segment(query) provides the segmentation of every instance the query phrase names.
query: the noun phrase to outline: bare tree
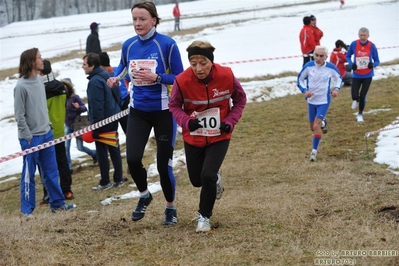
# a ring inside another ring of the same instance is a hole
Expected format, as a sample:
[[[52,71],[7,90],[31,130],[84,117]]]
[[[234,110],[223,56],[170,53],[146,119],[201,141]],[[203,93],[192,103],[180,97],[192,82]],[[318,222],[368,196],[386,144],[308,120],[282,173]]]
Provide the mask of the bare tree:
[[[125,8],[131,8],[132,6],[129,0],[125,0],[124,7]]]
[[[21,0],[16,0],[12,1],[14,2],[13,6],[16,7],[17,17],[16,21],[20,21],[22,20],[21,9]]]
[[[59,16],[64,16],[72,14],[78,14],[98,12],[113,10],[130,9],[133,3],[139,0],[64,0],[60,1],[52,0],[0,0],[0,24],[4,25],[10,23],[17,21],[29,20],[33,20],[41,18],[49,18]],[[156,4],[174,3],[176,0],[151,0]],[[196,1],[194,0],[177,0],[181,2]]]
[[[80,9],[79,0],[75,0],[74,4],[77,9],[78,14],[80,14]]]
[[[36,5],[36,0],[25,0],[25,4],[26,20],[33,20],[35,19]]]
[[[68,5],[69,7],[68,2],[70,1],[64,0],[63,2],[64,4],[63,9],[63,13],[61,13],[65,16],[69,15],[69,9]]]

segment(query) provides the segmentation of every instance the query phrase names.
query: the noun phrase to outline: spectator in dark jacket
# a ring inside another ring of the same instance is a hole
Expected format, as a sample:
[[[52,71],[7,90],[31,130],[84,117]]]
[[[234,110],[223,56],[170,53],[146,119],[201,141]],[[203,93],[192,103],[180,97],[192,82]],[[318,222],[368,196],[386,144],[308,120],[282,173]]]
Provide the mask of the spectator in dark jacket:
[[[99,122],[120,112],[120,108],[117,101],[114,96],[111,89],[107,85],[107,79],[110,77],[109,74],[100,68],[100,59],[98,54],[90,53],[83,57],[83,65],[82,67],[88,76],[89,81],[87,89],[87,93],[89,109],[89,117],[92,124]],[[98,141],[95,141],[98,163],[100,170],[101,178],[100,183],[92,190],[106,190],[115,187],[119,187],[123,185],[124,181],[122,174],[122,163],[119,146],[115,147]],[[94,140],[99,139],[99,134],[103,132],[112,132],[118,130],[118,121],[115,121],[92,131],[92,136]],[[114,167],[113,179],[113,183],[110,182],[109,172],[110,168],[108,158],[108,152]]]
[[[119,82],[119,86],[116,86],[112,88],[115,97],[120,99],[119,103],[121,110],[124,110],[128,108],[130,101],[130,97],[126,84],[130,83],[130,79],[127,75],[123,80]],[[100,67],[105,71],[109,73],[112,78],[114,74],[114,69],[110,64],[110,59],[107,53],[108,52],[103,52],[101,53],[100,54]],[[120,117],[119,122],[126,136],[127,130],[127,126],[128,116],[125,116],[121,118]]]
[[[91,32],[87,39],[86,44],[86,54],[91,53],[100,54],[102,50],[101,49],[101,48],[98,31],[99,31],[99,23],[93,22],[90,26]]]

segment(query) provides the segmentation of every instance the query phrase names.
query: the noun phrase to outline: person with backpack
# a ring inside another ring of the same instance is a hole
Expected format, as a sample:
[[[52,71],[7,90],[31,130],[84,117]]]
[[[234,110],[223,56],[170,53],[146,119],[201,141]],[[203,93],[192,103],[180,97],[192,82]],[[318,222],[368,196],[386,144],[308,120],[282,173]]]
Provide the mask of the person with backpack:
[[[67,93],[63,83],[56,79],[51,67],[51,64],[49,60],[44,60],[44,67],[41,71],[41,74],[45,87],[49,117],[52,124],[52,129],[55,139],[64,136],[64,125],[66,114]],[[57,163],[61,187],[66,200],[75,198],[71,188],[72,182],[72,178],[67,159],[65,145],[64,143],[60,142],[55,145]]]

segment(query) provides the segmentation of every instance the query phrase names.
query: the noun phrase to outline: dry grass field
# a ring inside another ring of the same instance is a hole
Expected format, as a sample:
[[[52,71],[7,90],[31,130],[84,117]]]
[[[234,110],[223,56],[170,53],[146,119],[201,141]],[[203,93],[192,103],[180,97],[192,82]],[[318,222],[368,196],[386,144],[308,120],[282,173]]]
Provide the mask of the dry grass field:
[[[312,137],[308,128],[306,103],[302,95],[294,95],[265,102],[248,104],[240,122],[236,127],[228,154],[221,170],[226,190],[222,199],[216,202],[214,214],[211,218],[212,232],[205,234],[195,234],[196,222],[191,221],[198,206],[199,190],[191,186],[184,166],[176,167],[177,189],[176,201],[179,221],[177,226],[163,227],[164,198],[162,192],[155,193],[153,202],[147,210],[145,218],[138,222],[131,221],[130,216],[138,199],[118,200],[105,207],[99,203],[107,197],[124,194],[136,189],[130,186],[98,192],[91,191],[91,187],[97,184],[99,170],[96,165],[80,166],[75,162],[73,178],[73,188],[78,208],[69,212],[52,214],[47,207],[37,206],[32,219],[21,218],[19,212],[19,180],[0,184],[0,265],[283,265],[315,265],[325,258],[345,259],[348,265],[399,265],[399,256],[371,256],[374,250],[399,250],[399,179],[383,165],[373,163],[376,135],[369,137],[366,144],[365,133],[382,128],[398,118],[399,108],[398,77],[383,80],[373,81],[367,100],[366,111],[381,109],[385,110],[363,115],[366,123],[357,123],[351,106],[350,87],[344,87],[337,98],[333,100],[328,116],[330,120],[330,131],[322,138],[317,162],[309,162]],[[154,149],[149,149],[144,160],[146,167],[153,162]],[[42,198],[41,180],[37,177],[37,200]],[[366,251],[357,256],[344,254],[344,250]],[[176,150],[182,149],[182,139],[176,142]],[[158,181],[156,176],[149,181]]]

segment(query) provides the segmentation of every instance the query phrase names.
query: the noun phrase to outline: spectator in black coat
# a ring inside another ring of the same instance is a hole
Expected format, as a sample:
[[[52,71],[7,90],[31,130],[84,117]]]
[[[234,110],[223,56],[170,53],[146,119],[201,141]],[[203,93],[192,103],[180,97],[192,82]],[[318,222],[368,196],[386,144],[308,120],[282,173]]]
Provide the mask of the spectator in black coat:
[[[91,33],[88,37],[86,43],[86,54],[91,53],[99,54],[102,52],[100,42],[98,33],[99,29],[99,23],[94,22],[90,24]]]

